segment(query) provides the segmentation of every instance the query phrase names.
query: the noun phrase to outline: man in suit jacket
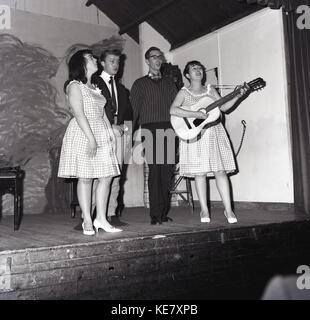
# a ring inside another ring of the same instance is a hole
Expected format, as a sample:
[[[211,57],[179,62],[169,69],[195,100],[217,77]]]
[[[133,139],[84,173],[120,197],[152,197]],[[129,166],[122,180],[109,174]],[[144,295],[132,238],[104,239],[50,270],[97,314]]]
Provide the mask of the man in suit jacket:
[[[92,77],[92,82],[99,87],[103,96],[106,98],[107,102],[105,108],[106,114],[111,124],[116,137],[117,156],[121,167],[123,167],[121,176],[116,177],[112,180],[108,211],[108,218],[112,225],[118,226],[125,225],[119,219],[117,210],[120,209],[118,203],[118,198],[120,194],[120,190],[123,185],[126,173],[123,163],[124,157],[124,144],[127,140],[123,137],[126,130],[125,121],[132,121],[133,115],[132,108],[129,99],[129,91],[120,83],[115,78],[119,70],[121,53],[119,50],[113,49],[108,49],[103,52],[99,58],[100,68]]]

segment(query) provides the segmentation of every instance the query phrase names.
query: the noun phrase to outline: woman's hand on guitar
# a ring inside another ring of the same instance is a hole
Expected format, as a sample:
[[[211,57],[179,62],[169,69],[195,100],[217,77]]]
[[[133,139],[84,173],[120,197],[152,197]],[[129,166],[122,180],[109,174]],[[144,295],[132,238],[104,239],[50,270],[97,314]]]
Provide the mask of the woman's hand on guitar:
[[[246,94],[250,88],[248,84],[245,81],[243,85],[240,85],[235,88],[235,90],[240,90],[240,93],[238,95],[239,98]]]
[[[207,119],[209,115],[208,113],[200,112],[202,111],[198,111],[196,112],[195,113],[195,117],[198,119]]]

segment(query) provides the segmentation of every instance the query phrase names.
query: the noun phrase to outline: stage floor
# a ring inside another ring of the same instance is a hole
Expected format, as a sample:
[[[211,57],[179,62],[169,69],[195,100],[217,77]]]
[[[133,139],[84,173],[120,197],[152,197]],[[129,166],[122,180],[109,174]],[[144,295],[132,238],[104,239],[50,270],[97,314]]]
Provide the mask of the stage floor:
[[[70,213],[47,214],[31,215],[24,215],[19,230],[14,232],[13,227],[13,216],[3,216],[0,222],[0,252],[26,249],[31,248],[36,248],[60,246],[68,246],[92,243],[101,243],[113,241],[125,241],[162,236],[200,232],[254,227],[263,225],[278,224],[290,221],[310,220],[309,216],[294,213],[292,209],[282,210],[242,209],[236,210],[236,214],[239,222],[235,224],[229,224],[223,214],[223,210],[218,208],[211,210],[211,223],[201,223],[199,216],[200,209],[196,208],[193,214],[187,206],[172,207],[169,215],[174,221],[156,225],[150,225],[149,209],[143,207],[129,208],[125,208],[122,214],[121,221],[127,223],[122,232],[114,234],[105,232],[101,229],[95,236],[84,236],[81,231],[75,230],[74,227],[78,224],[80,217],[79,211],[75,218],[71,218]]]

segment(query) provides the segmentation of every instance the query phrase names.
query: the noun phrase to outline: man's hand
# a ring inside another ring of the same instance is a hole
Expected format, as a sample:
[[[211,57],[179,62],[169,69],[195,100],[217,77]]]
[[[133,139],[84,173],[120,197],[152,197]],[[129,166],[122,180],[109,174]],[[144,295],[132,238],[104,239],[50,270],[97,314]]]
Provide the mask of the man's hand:
[[[116,125],[112,125],[113,133],[114,131],[115,136],[119,136],[120,137],[122,136],[124,132],[122,128],[120,127],[122,126]]]

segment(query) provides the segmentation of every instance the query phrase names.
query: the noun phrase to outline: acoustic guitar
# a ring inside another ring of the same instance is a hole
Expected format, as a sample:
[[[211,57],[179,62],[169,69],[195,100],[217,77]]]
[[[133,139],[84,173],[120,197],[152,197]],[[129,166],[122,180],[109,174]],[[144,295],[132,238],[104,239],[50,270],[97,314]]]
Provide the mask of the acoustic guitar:
[[[261,78],[256,78],[230,93],[220,99],[215,101],[215,98],[211,96],[207,96],[203,98],[197,103],[190,107],[189,111],[200,111],[208,114],[208,118],[204,119],[188,118],[180,117],[172,115],[170,120],[173,128],[180,139],[185,140],[192,140],[197,137],[202,130],[212,126],[218,123],[217,121],[221,115],[220,106],[232,99],[239,94],[242,89],[247,88],[249,93],[260,90],[266,86],[266,82]]]

